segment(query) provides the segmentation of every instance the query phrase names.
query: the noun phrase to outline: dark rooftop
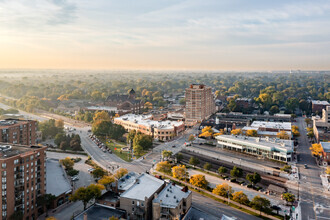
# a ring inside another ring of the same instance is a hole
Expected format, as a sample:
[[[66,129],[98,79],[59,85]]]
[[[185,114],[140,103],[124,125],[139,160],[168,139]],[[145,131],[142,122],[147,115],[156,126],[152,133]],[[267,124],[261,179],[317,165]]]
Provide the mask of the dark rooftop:
[[[202,211],[194,207],[191,207],[186,214],[182,220],[198,220],[202,219],[207,220],[219,220],[221,219],[208,213]]]
[[[115,193],[111,191],[109,191],[105,193],[100,197],[97,199],[99,200],[111,202],[115,202],[119,200],[119,196]]]
[[[0,143],[0,159],[4,159],[12,157],[17,155],[27,153],[25,152],[34,151],[35,149],[46,148],[43,146],[32,146],[20,145],[8,143]]]
[[[84,216],[85,212],[87,215],[87,219],[90,220],[107,220],[111,217],[113,216],[119,218],[124,217],[125,215],[125,211],[120,210],[105,206],[97,204],[95,204],[90,207],[75,217],[74,220],[84,220]]]

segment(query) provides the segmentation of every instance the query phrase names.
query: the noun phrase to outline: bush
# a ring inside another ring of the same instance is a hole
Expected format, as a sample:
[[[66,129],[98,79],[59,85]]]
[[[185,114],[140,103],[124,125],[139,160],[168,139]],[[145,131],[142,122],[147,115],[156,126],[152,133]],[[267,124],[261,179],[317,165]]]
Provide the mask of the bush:
[[[221,174],[222,174],[227,172],[227,168],[222,166],[218,168],[218,173]]]
[[[212,166],[211,164],[207,162],[207,164],[206,162],[203,167],[205,170],[209,170],[213,167]]]
[[[82,158],[76,157],[78,158],[72,158],[72,162],[73,161],[76,163],[82,160],[80,159]]]
[[[71,169],[67,171],[67,174],[70,176],[74,176],[79,174],[79,171],[74,169]]]

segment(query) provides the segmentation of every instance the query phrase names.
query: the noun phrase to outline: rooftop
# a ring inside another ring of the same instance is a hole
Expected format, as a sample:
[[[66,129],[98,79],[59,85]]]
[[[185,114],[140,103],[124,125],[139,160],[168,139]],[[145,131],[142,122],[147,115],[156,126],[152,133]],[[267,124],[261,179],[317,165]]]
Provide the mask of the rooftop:
[[[266,138],[254,137],[241,136],[227,135],[220,135],[215,138],[218,140],[232,142],[244,145],[248,145],[253,147],[257,147],[261,149],[264,149],[268,151],[292,152],[293,152],[293,146],[294,148],[293,141],[291,140],[285,140],[276,138],[272,138],[264,137]]]
[[[186,214],[182,220],[219,220],[219,218],[208,213],[202,211],[194,207],[191,207]]]
[[[6,119],[4,120],[0,120],[0,128],[7,127],[9,127],[16,124],[24,124],[31,121],[32,120],[28,120],[14,119]]]
[[[122,192],[121,197],[126,198],[139,200],[144,201],[146,196],[147,198],[151,197],[164,183],[164,181],[145,173],[142,173],[136,180],[134,184],[127,190],[123,193]]]
[[[110,202],[117,202],[119,200],[119,196],[114,192],[110,191],[107,191],[107,192],[101,195],[102,196],[97,199],[97,200],[101,201],[99,200]]]
[[[72,189],[69,180],[67,179],[63,169],[59,163],[59,161],[54,159],[47,159],[46,162],[46,193],[48,194],[52,194],[56,196],[58,196],[64,193],[70,192]]]
[[[325,152],[330,153],[330,142],[320,142],[321,145],[324,151]]]
[[[178,204],[179,204],[181,200],[187,198],[191,193],[191,191],[184,192],[182,187],[169,183],[159,194],[153,201],[153,203],[160,203],[161,208],[162,207],[171,208],[176,208]]]
[[[99,204],[95,204],[90,207],[75,217],[74,220],[84,220],[84,216],[85,212],[87,215],[87,219],[90,220],[107,220],[111,217],[113,216],[119,218],[124,217],[125,213],[124,211],[118,210],[111,207],[105,206]]]
[[[118,188],[119,190],[123,190],[125,191],[129,189],[135,182],[136,180],[139,176],[139,174],[134,172],[131,172],[127,174],[118,180]]]
[[[275,129],[284,130],[291,130],[291,122],[274,122],[258,121],[254,121],[250,126],[250,127],[261,128]]]
[[[316,105],[314,104],[319,105],[330,105],[329,102],[325,101],[316,100],[312,100],[312,104]]]
[[[22,155],[28,152],[32,152],[37,149],[43,148],[47,148],[43,146],[32,146],[20,145],[8,143],[0,143],[0,159],[4,159],[12,157],[18,155],[22,154]]]
[[[152,127],[160,129],[174,129],[174,125],[175,127],[183,125],[183,122],[179,121],[170,121],[168,120],[164,121],[160,121],[150,120],[150,117],[152,117],[152,115],[139,115],[131,114],[128,114],[115,118],[115,120],[129,121],[135,123],[135,124],[144,125],[148,127]]]

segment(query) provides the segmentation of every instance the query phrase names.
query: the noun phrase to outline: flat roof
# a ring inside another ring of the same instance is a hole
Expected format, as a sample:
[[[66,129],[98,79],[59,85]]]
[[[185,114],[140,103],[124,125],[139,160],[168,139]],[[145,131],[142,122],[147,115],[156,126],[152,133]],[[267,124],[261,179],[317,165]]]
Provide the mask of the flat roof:
[[[32,152],[37,149],[45,148],[47,147],[41,146],[34,146],[20,145],[9,143],[0,143],[0,159],[5,159],[18,155],[22,154],[22,156],[24,156],[23,154],[27,153],[28,152]]]
[[[160,203],[161,208],[162,207],[171,208],[176,208],[179,203],[182,199],[186,199],[191,193],[191,191],[184,192],[182,191],[183,187],[178,186],[171,183],[169,183],[159,194],[153,201],[153,203]]]
[[[8,118],[10,119],[0,120],[0,129],[7,127],[12,127],[10,126],[16,125],[25,124],[29,122],[33,122],[33,120],[26,120],[16,119],[12,119]]]
[[[317,100],[312,100],[312,104],[323,105],[330,105],[329,102],[325,101]]]
[[[291,122],[275,122],[259,121],[255,121],[249,126],[251,127],[260,128],[258,127],[265,128],[275,129],[284,130],[291,130]]]
[[[56,197],[64,193],[67,193],[72,191],[72,189],[69,181],[66,177],[64,169],[60,166],[59,161],[54,159],[47,159],[46,162],[46,193],[49,194],[55,195]]]
[[[131,172],[127,174],[118,180],[118,188],[119,190],[123,190],[125,191],[129,189],[135,182],[136,180],[139,176],[139,174],[135,172]]]
[[[124,217],[125,213],[125,211],[119,210],[111,207],[105,206],[98,204],[94,204],[84,211],[82,212],[73,219],[76,220],[84,220],[84,216],[85,212],[87,215],[87,219],[94,220],[107,220],[111,217],[113,216],[117,218],[119,218]]]
[[[152,115],[141,115],[131,114],[127,114],[119,117],[115,118],[115,120],[125,121],[129,121],[135,123],[135,124],[144,125],[148,127],[149,127],[153,126],[154,128],[163,129],[174,129],[174,125],[176,127],[180,126],[184,124],[182,121],[172,121],[168,120],[164,121],[159,121],[151,120]]]
[[[320,142],[320,143],[322,147],[324,152],[330,152],[330,142]]]
[[[243,131],[252,130],[256,130],[258,134],[258,135],[262,135],[267,136],[267,135],[272,136],[276,136],[278,132],[276,131],[263,131],[256,127],[254,127],[246,126],[242,128]],[[291,131],[285,131],[291,138],[292,133]]]
[[[257,147],[261,149],[264,149],[269,151],[273,151],[277,150],[281,152],[293,152],[293,146],[294,148],[293,141],[291,140],[286,140],[275,138],[267,138],[253,137],[241,136],[229,135],[220,135],[215,137],[217,138],[215,139],[219,140],[232,142],[253,147]]]
[[[219,218],[215,216],[205,212],[192,206],[188,211],[182,220],[200,220],[204,219],[205,220],[219,220]]]
[[[127,190],[123,193],[122,192],[121,197],[126,198],[139,200],[144,201],[146,196],[147,198],[151,197],[164,183],[164,181],[145,173],[142,173],[136,180],[136,182]]]

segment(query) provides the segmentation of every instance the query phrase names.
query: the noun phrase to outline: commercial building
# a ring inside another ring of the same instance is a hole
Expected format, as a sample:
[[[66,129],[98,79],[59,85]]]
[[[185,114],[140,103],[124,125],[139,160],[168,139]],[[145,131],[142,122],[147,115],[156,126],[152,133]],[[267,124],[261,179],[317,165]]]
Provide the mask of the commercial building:
[[[69,201],[69,196],[70,196],[72,192],[72,188],[67,176],[63,168],[60,164],[58,160],[52,159],[47,159],[46,162],[46,193],[54,195],[56,198],[51,205],[51,208],[56,208],[64,203]]]
[[[127,131],[134,130],[139,131],[142,133],[153,136],[155,138],[160,140],[165,141],[169,140],[183,132],[185,128],[183,121],[168,121],[170,120],[163,121],[159,121],[151,120],[152,115],[143,115],[127,114],[122,116],[121,116],[114,119],[114,123],[123,126]]]
[[[208,87],[202,84],[193,84],[188,88],[186,88],[185,98],[186,102],[185,113],[185,120],[186,126],[192,126],[201,121],[209,117],[216,112],[215,102],[213,96],[211,87]]]
[[[315,137],[317,141],[317,142],[324,141],[330,141],[330,106],[327,106],[326,109],[322,109],[322,118],[319,118],[319,116],[312,117],[313,123],[313,129]]]
[[[274,138],[264,137],[266,138],[254,137],[239,136],[229,135],[220,135],[216,137],[218,143],[218,147],[226,148],[231,150],[253,155],[258,157],[271,159],[286,162],[292,161],[292,155],[294,150],[294,146],[293,141],[289,140],[283,140]]]
[[[159,194],[165,185],[164,181],[145,173],[143,173],[137,178],[132,186],[120,195],[120,209],[125,210],[129,219],[152,219],[152,202],[155,196],[155,194]]]
[[[217,113],[216,115],[219,119],[221,121],[242,121],[246,122],[259,121],[281,122],[291,122],[291,115],[289,114],[278,114],[270,115],[250,114],[245,114],[237,112],[232,112],[230,113]]]
[[[37,198],[45,193],[45,188],[46,178],[45,174],[46,164],[45,157],[46,159],[45,151],[46,147],[38,146],[26,146],[11,144],[0,145],[0,160],[1,168],[0,166],[2,180],[1,183],[1,190],[2,198],[0,206],[1,212],[1,219],[8,219],[15,213],[23,213],[23,219],[37,219],[38,215],[42,212],[42,207],[40,207],[36,204]]]
[[[330,142],[320,142],[322,149],[322,157],[324,162],[330,163]]]
[[[144,106],[144,104],[142,100],[137,100],[136,98],[136,94],[134,90],[135,89],[132,89],[128,91],[128,94],[116,94],[108,96],[104,103],[105,106],[114,107],[117,109],[118,113],[122,112],[126,112],[128,111],[134,113],[138,113],[136,114],[142,113],[142,110]]]
[[[166,220],[171,219],[169,220],[179,219],[190,209],[192,201],[192,192],[186,187],[181,187],[176,185],[172,183],[170,183],[157,195],[155,195],[155,199],[153,201],[153,220]]]
[[[323,109],[324,109],[328,106],[330,106],[330,104],[326,101],[314,100],[310,101],[312,102],[312,112],[314,113],[319,112],[317,113],[321,113]]]
[[[276,138],[277,134],[281,131],[285,131],[290,138],[292,137],[292,133],[291,130],[292,130],[291,126],[291,122],[271,122],[259,121],[255,121],[249,126],[247,126],[243,127],[242,131],[244,135],[247,131],[248,130],[256,130],[258,134],[258,136],[263,137],[267,137]]]
[[[32,120],[7,119],[5,120],[1,120],[0,123],[0,142],[17,144],[24,145],[34,145],[36,144],[37,134],[36,135],[37,129],[37,122]]]

